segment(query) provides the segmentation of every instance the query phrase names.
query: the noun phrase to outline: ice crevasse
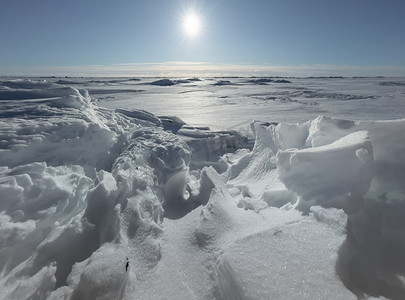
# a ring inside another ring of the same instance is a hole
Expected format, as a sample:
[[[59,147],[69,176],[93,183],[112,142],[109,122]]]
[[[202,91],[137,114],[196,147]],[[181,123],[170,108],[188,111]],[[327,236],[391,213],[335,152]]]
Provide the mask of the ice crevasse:
[[[124,109],[110,110],[101,107],[85,91],[41,81],[14,80],[1,82],[0,96],[4,109],[0,113],[0,235],[1,297],[7,299],[175,299],[265,299],[352,299],[371,296],[401,299],[405,297],[405,287],[401,276],[405,271],[405,208],[403,179],[405,175],[405,120],[379,121],[358,121],[340,120],[322,116],[302,124],[273,124],[254,122],[251,126],[253,145],[237,132],[215,132],[189,127],[175,117],[158,117],[145,111]],[[130,263],[127,271],[125,267],[127,259]]]

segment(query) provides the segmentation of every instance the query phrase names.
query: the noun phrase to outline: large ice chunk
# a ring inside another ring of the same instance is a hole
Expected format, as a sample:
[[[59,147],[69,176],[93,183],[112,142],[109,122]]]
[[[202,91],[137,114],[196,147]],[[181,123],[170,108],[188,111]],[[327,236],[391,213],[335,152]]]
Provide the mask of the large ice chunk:
[[[298,150],[291,149],[291,150],[280,151],[277,156],[277,165],[280,178],[287,188],[297,193],[301,198],[300,202],[301,208],[313,204],[320,204],[339,208],[343,208],[348,211],[357,210],[361,205],[362,197],[368,190],[372,176],[373,154],[372,146],[366,131],[361,131],[346,136],[328,145]]]
[[[377,197],[388,192],[398,192],[405,196],[405,186],[402,179],[405,175],[405,145],[404,141],[405,135],[405,119],[395,120],[373,121],[359,121],[341,120],[323,116],[319,116],[308,124],[309,128],[309,134],[306,141],[306,147],[317,147],[329,144],[351,133],[359,131],[366,130],[373,146],[374,167],[374,173],[369,192],[370,196]],[[387,194],[388,199],[394,198]]]

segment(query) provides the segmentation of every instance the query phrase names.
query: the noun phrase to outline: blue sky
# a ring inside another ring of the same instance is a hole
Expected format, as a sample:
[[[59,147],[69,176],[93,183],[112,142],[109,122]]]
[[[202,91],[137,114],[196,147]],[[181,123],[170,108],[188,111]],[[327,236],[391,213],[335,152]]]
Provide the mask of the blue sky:
[[[223,69],[234,70],[260,70],[299,69],[304,70],[319,69],[340,72],[346,69],[355,72],[357,67],[370,73],[382,71],[405,76],[405,0],[245,0],[202,0],[198,1],[172,0],[3,0],[0,12],[0,74],[55,72],[79,73],[87,68],[91,72],[105,72],[118,75],[120,69],[124,71],[149,70],[153,72],[163,69],[169,72],[170,68],[207,69],[214,72]],[[181,25],[184,14],[191,9],[201,16],[202,33],[195,39],[186,38]]]

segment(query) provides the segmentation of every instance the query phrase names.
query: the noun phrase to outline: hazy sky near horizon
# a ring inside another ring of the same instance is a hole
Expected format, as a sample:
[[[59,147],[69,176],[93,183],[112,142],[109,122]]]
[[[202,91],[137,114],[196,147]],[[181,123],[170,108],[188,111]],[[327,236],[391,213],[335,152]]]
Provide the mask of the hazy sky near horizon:
[[[405,40],[404,36],[405,22],[405,1],[401,0],[241,0],[202,0],[196,1],[172,0],[5,0],[1,2],[0,17],[0,69],[9,70],[15,68],[21,70],[40,67],[132,64],[175,62],[201,62],[217,65],[293,66],[310,65],[405,67]],[[193,11],[200,17],[201,30],[197,37],[191,38],[186,36],[182,27],[182,20],[188,11]]]

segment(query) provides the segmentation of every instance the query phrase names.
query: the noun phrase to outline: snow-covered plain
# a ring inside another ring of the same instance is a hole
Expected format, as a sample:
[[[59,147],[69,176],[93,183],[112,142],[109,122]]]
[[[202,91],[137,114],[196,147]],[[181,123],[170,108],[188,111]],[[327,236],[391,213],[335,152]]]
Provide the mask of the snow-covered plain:
[[[77,78],[17,79],[1,78],[0,83],[0,299],[355,299],[372,298],[405,299],[405,118],[405,78],[205,78],[173,79],[151,78]]]

